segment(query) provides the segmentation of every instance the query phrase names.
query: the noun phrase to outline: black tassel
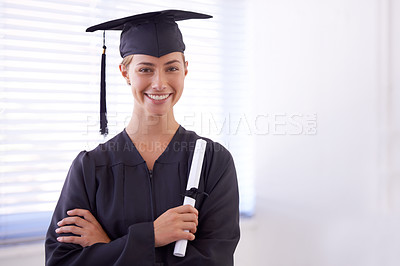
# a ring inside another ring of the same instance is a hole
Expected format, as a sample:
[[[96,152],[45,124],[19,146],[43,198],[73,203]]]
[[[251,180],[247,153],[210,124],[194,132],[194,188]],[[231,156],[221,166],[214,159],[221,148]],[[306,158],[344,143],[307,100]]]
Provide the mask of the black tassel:
[[[106,80],[105,82],[106,75],[105,71],[106,67],[106,56],[105,35],[105,30],[103,33],[103,52],[101,60],[101,73],[100,90],[101,88],[100,95],[100,133],[105,136],[108,134],[107,119],[106,98]]]

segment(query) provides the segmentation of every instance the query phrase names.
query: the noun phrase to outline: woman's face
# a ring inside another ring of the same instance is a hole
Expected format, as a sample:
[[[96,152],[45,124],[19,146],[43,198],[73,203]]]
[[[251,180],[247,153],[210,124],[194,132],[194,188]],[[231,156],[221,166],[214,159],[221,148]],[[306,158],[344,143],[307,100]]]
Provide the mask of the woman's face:
[[[131,89],[135,101],[134,112],[139,115],[161,116],[172,113],[173,106],[177,103],[181,96],[183,91],[185,77],[187,73],[187,62],[184,62],[182,53],[178,52],[173,52],[159,58],[147,55],[135,54],[131,62],[127,67],[120,65],[120,69],[122,74],[131,85]]]

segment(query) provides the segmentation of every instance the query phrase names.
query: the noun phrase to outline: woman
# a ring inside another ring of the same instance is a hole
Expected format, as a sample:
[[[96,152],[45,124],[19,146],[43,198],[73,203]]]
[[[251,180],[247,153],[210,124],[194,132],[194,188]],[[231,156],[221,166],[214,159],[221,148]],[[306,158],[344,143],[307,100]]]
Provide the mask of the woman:
[[[208,139],[196,201],[196,208],[182,204],[195,143],[199,136],[182,128],[174,118],[173,107],[182,95],[188,65],[183,54],[185,48],[180,31],[175,21],[193,18],[209,18],[210,16],[186,11],[169,10],[142,14],[97,25],[87,30],[122,29],[120,50],[123,60],[120,66],[121,73],[131,88],[134,100],[132,119],[123,131],[107,142],[88,152],[82,151],[73,162],[65,182],[46,237],[46,265],[233,265],[233,254],[239,239],[238,189],[235,168],[231,155],[223,146]],[[185,258],[173,256],[174,242],[181,239],[189,240]]]

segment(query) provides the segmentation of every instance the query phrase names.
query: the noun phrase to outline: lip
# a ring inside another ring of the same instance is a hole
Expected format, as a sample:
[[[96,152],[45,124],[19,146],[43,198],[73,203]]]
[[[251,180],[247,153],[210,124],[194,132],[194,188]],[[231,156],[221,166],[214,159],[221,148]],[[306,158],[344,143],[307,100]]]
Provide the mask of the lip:
[[[173,93],[163,93],[161,94],[157,93],[144,93],[147,99],[148,99],[154,103],[155,104],[160,104],[164,103],[169,99],[172,94]],[[157,97],[165,97],[166,95],[166,98],[159,99],[155,99],[154,96]],[[153,98],[151,97],[152,95],[153,97]]]

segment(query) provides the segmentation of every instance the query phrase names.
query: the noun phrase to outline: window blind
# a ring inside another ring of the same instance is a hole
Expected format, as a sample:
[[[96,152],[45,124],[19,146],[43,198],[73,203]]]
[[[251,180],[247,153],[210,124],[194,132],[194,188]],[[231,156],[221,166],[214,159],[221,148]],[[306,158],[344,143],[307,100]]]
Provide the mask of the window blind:
[[[244,114],[249,115],[246,82],[247,75],[246,48],[242,40],[245,33],[245,3],[237,1],[174,1],[173,5],[160,0],[136,1],[89,1],[67,0],[63,1],[41,0],[2,0],[0,4],[0,217],[0,243],[5,244],[39,239],[43,239],[62,186],[71,163],[79,151],[92,149],[121,131],[129,120],[133,103],[130,90],[119,73],[118,66],[121,60],[119,53],[119,32],[106,32],[107,58],[107,96],[109,128],[110,133],[106,139],[99,135],[98,109],[99,103],[100,56],[102,49],[102,33],[85,33],[87,27],[107,20],[144,12],[166,9],[183,9],[212,14],[215,19],[199,21],[184,21],[179,23],[187,47],[186,58],[189,62],[189,73],[186,79],[184,94],[176,108],[177,119],[184,127],[221,143],[229,149],[234,157],[238,173],[240,188],[240,208],[243,215],[252,215],[254,207],[251,136],[239,126]]]

